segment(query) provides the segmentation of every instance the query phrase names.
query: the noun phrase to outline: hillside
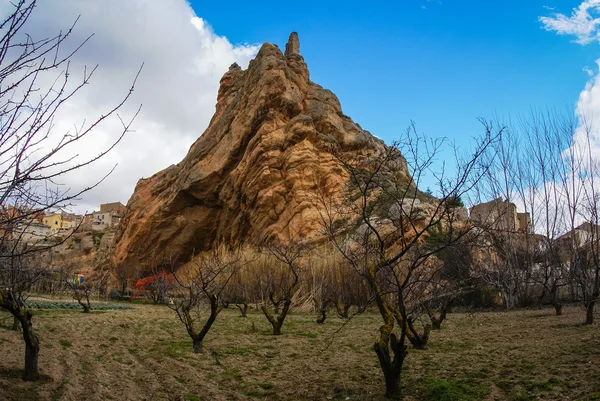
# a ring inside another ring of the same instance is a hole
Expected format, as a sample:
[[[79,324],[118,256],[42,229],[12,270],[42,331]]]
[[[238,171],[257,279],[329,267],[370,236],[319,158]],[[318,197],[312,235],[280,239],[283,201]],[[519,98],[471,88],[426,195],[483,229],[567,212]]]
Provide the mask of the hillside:
[[[343,114],[338,98],[332,92],[310,81],[308,68],[300,52],[300,46],[297,34],[292,32],[283,54],[274,44],[265,43],[245,71],[235,63],[221,79],[215,113],[207,129],[191,147],[187,155],[181,162],[138,182],[116,236],[111,262],[113,268],[132,272],[174,257],[185,262],[195,253],[209,249],[216,244],[234,244],[246,242],[265,236],[282,240],[315,237],[319,230],[319,218],[315,208],[317,183],[332,194],[339,194],[346,186],[347,178],[341,164],[332,153],[366,155],[385,151],[385,144]]]

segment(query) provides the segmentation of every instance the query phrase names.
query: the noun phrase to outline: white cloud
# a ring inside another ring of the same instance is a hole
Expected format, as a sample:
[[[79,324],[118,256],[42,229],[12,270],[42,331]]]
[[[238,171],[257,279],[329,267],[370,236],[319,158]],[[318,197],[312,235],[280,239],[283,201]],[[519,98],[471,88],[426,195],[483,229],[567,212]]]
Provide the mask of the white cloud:
[[[86,194],[78,204],[77,211],[89,210],[104,202],[128,200],[138,179],[149,176],[182,159],[191,145],[204,131],[213,113],[220,78],[232,63],[236,62],[245,68],[258,50],[258,46],[245,44],[234,45],[225,37],[217,35],[206,21],[197,16],[185,0],[114,0],[92,1],[70,0],[45,0],[40,2],[23,30],[35,38],[48,37],[68,28],[80,14],[81,17],[67,46],[73,48],[88,36],[94,34],[91,40],[72,58],[72,80],[82,75],[84,66],[100,65],[91,82],[74,100],[63,107],[56,121],[55,132],[62,133],[85,120],[89,123],[114,106],[125,96],[140,65],[145,64],[132,98],[119,113],[125,118],[130,117],[142,103],[142,110],[133,126],[134,132],[128,133],[116,149],[91,167],[64,178],[62,184],[75,190],[94,182],[108,172],[114,164],[119,164],[114,172],[102,185]],[[94,131],[93,138],[79,145],[77,151],[83,157],[95,156],[102,147],[111,143],[119,135],[119,121],[115,118],[101,125]],[[0,1],[0,12],[3,16],[10,7],[7,0]]]
[[[551,16],[543,16],[538,18],[545,29],[549,31],[554,31],[562,35],[572,35],[576,37],[575,41],[582,44],[586,44],[599,39],[599,34],[600,18],[595,17],[600,11],[600,0],[586,0],[573,10],[570,16],[560,13],[556,13]]]
[[[592,149],[597,159],[600,160],[600,74],[597,74],[588,81],[579,96],[576,109],[576,113],[580,123],[575,138],[575,142],[581,143],[590,139]],[[600,70],[600,59],[596,61]],[[586,134],[589,130],[589,135]]]
[[[600,160],[600,74],[586,66],[582,68],[590,78],[585,87],[580,93],[575,112],[579,122],[579,126],[574,136],[574,144],[581,146],[586,145],[589,138],[589,144],[596,159]],[[561,35],[574,35],[577,43],[584,45],[594,42],[600,42],[600,6],[600,0],[585,0],[577,7],[573,9],[571,17],[557,12],[552,16],[539,18],[546,30],[553,31]],[[596,62],[600,67],[600,58]],[[584,135],[589,130],[590,135]]]

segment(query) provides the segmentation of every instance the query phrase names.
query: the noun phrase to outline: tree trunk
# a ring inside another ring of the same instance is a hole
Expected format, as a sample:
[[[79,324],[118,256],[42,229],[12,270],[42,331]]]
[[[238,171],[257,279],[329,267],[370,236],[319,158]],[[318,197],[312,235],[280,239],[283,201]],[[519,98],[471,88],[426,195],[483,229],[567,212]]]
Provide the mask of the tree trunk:
[[[432,326],[427,323],[424,328],[423,334],[419,334],[415,328],[413,324],[412,320],[408,319],[407,322],[407,328],[406,333],[409,340],[415,349],[424,350],[428,342],[429,337]]]
[[[561,303],[555,302],[552,304],[555,309],[555,313],[557,317],[558,316],[562,315],[562,311],[563,305]]]
[[[236,305],[240,311],[241,315],[241,317],[246,318],[247,316],[248,304],[246,303],[244,303],[242,307],[240,304],[236,304]]]
[[[431,328],[434,330],[440,330],[442,322],[445,320],[447,313],[447,308],[442,308],[440,315],[436,317],[432,312],[429,316],[432,324]]]
[[[349,311],[351,307],[351,305],[346,305],[344,304],[343,306],[336,302],[335,304],[337,312],[339,317],[343,319],[348,319],[349,317]]]
[[[196,353],[201,353],[202,351],[202,340],[198,338],[194,338],[193,341],[193,352]]]
[[[23,330],[23,337],[26,345],[25,352],[25,367],[23,375],[23,380],[28,381],[35,381],[39,379],[38,359],[39,351],[39,341],[36,335],[34,334],[31,322],[31,314],[28,310],[25,316],[19,319]]]
[[[273,335],[281,335],[281,328],[288,313],[291,305],[291,299],[286,299],[284,302],[283,307],[280,314],[275,317],[270,314],[266,306],[264,304],[261,308],[264,314],[267,319],[271,324],[273,328]]]
[[[21,329],[21,327],[19,321],[16,317],[13,317],[13,323],[12,330],[15,331],[20,331]]]
[[[352,305],[350,304],[348,304],[344,306],[343,315],[344,318],[347,319],[349,318],[349,311]]]
[[[594,314],[595,300],[593,300],[586,305],[586,320],[585,325],[592,325],[594,322]]]
[[[383,347],[380,343],[375,343],[374,348],[379,360],[384,377],[386,390],[385,395],[386,398],[395,399],[401,399],[402,397],[400,386],[400,379],[402,366],[404,357],[400,357],[397,361],[397,354],[393,362],[387,347]]]
[[[386,387],[385,397],[391,399],[402,399],[402,394],[400,388],[400,376],[392,373],[387,374],[384,370],[385,383]]]
[[[316,320],[317,324],[323,324],[326,319],[326,308],[324,307],[320,309],[319,315]]]
[[[91,308],[89,302],[87,303],[85,303],[80,300],[78,300],[79,304],[81,305],[83,309],[83,313],[89,313]]]
[[[509,291],[503,291],[505,290],[501,291],[505,304],[505,309],[509,310],[515,307],[515,295],[513,294]]]
[[[193,343],[193,353],[200,353],[202,350],[202,346],[203,340],[209,331],[222,309],[217,296],[213,294],[209,298],[211,310],[209,315],[201,330],[197,333],[195,332],[193,319],[191,318],[189,309],[185,309],[181,312],[183,317],[179,317],[185,325],[189,335]]]

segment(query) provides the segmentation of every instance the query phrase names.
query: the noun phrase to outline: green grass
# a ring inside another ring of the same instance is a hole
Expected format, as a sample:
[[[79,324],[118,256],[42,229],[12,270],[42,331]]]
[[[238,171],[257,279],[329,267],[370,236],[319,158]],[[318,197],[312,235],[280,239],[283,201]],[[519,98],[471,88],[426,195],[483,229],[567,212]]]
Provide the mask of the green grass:
[[[31,301],[26,303],[26,308],[31,309],[56,310],[57,309],[82,310],[82,306],[77,303],[71,302],[49,302],[35,301]],[[91,310],[96,311],[121,310],[128,310],[132,309],[130,306],[124,305],[92,304]]]
[[[548,391],[552,390],[552,388],[561,384],[561,382],[555,378],[551,378],[551,379],[543,381],[535,380],[525,380],[521,381],[521,385],[523,386],[525,390],[530,391]]]
[[[600,392],[593,392],[578,398],[574,401],[600,401]]]
[[[489,387],[475,386],[464,383],[442,380],[431,377],[426,377],[421,380],[423,388],[423,400],[438,401],[477,401],[483,399],[489,392]]]
[[[275,394],[275,392],[271,390],[267,390],[265,391],[255,389],[251,389],[249,390],[245,390],[241,393],[249,397],[258,398],[262,398],[270,396]]]
[[[383,376],[372,346],[379,332],[380,318],[376,313],[364,313],[347,322],[331,315],[323,325],[316,325],[314,313],[293,313],[286,319],[281,336],[270,336],[271,326],[259,312],[250,311],[248,319],[240,319],[237,309],[223,310],[204,340],[204,350],[198,354],[193,353],[191,339],[173,311],[167,308],[150,305],[139,305],[133,310],[106,311],[103,315],[84,315],[77,310],[61,309],[36,310],[33,323],[40,336],[40,369],[52,379],[34,383],[24,383],[20,378],[23,360],[22,334],[0,329],[0,346],[4,355],[0,360],[0,400],[23,399],[49,400],[56,399],[84,399],[94,390],[98,399],[117,399],[124,401],[136,399],[179,400],[192,399],[293,401],[297,400],[384,401]],[[578,307],[565,308],[565,316],[555,317],[549,312],[546,318],[531,318],[544,310],[459,314],[450,314],[442,329],[432,332],[428,350],[416,351],[409,347],[401,379],[402,391],[408,401],[451,400],[517,401],[554,400],[600,401],[600,367],[595,362],[600,346],[600,326],[581,326],[582,312]]]
[[[65,378],[63,378],[60,382],[58,386],[53,392],[51,398],[52,401],[57,401],[63,398],[64,393],[65,391],[65,387],[69,384],[69,380]]]

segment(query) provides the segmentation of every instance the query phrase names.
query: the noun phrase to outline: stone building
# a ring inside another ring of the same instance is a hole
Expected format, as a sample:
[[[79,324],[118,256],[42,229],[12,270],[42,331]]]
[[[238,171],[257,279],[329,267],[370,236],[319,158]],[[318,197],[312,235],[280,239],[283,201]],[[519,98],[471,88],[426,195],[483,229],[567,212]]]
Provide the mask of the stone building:
[[[519,232],[531,234],[533,232],[531,222],[531,218],[529,213],[528,212],[524,212],[522,213],[517,213],[518,225],[518,230]]]
[[[512,232],[517,231],[520,225],[517,215],[517,209],[515,204],[506,200],[502,200],[502,197],[489,202],[483,203],[473,206],[470,210],[470,216],[473,222],[479,226],[495,230],[510,231]]]
[[[101,204],[100,207],[100,212],[103,213],[111,213],[119,215],[123,215],[125,211],[126,207],[120,202],[114,202],[112,203]]]

